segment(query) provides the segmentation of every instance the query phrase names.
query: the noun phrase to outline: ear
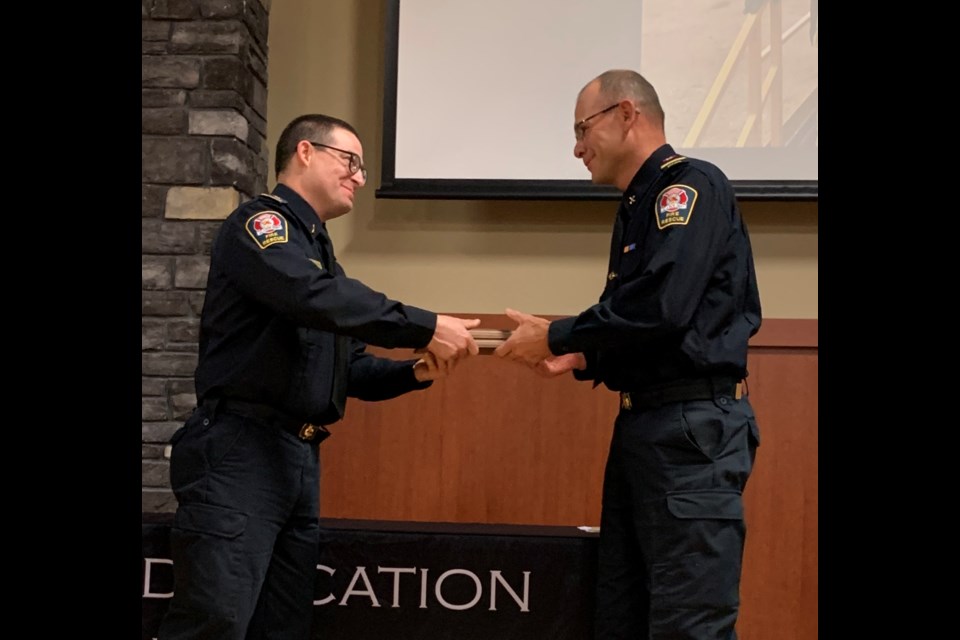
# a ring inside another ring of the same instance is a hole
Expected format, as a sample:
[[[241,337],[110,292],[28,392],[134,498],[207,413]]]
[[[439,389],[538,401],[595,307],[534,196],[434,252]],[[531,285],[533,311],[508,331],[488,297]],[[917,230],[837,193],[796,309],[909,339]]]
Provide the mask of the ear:
[[[317,150],[306,140],[300,140],[298,143],[294,154],[299,163],[305,166],[309,164],[313,154]]]
[[[625,99],[620,101],[617,112],[623,121],[625,125],[633,125],[639,114],[635,104],[632,100]]]

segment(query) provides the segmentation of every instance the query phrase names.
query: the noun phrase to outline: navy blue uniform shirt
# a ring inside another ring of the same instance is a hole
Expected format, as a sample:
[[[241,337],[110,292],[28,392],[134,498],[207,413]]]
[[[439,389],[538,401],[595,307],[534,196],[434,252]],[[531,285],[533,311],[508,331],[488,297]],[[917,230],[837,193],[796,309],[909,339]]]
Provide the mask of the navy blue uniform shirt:
[[[337,262],[324,224],[303,198],[281,183],[269,194],[263,194],[243,204],[225,220],[213,243],[199,338],[199,361],[195,378],[198,403],[206,399],[229,398],[268,405],[313,424],[330,424],[342,416],[346,395],[372,401],[387,399],[432,384],[416,382],[412,366],[415,360],[395,361],[365,353],[366,343],[388,348],[422,348],[430,342],[436,326],[436,313],[395,301],[347,276]]]
[[[662,145],[643,163],[623,195],[614,227],[606,285],[598,303],[576,316],[551,322],[548,339],[553,354],[584,352],[588,369],[574,372],[575,378],[602,383],[614,391],[630,391],[670,381],[711,376],[745,377],[748,339],[759,329],[762,316],[750,242],[729,180],[714,164],[677,155],[671,145]]]

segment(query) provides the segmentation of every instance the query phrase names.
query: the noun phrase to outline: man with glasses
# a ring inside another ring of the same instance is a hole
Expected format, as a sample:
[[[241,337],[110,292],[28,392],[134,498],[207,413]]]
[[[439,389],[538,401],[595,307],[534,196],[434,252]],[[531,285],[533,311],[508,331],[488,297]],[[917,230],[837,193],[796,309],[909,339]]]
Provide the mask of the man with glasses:
[[[172,438],[170,477],[178,505],[170,537],[175,592],[158,634],[160,639],[306,639],[310,630],[318,553],[319,464],[318,445],[330,433],[325,427],[343,418],[347,396],[375,402],[427,387],[452,370],[459,359],[479,353],[469,330],[480,322],[446,316],[396,301],[345,275],[335,256],[325,223],[352,210],[356,191],[367,182],[357,130],[343,120],[315,113],[296,118],[282,132],[275,151],[276,189],[241,205],[225,221],[213,243],[199,338],[199,359],[195,379],[198,408]],[[420,359],[397,361],[366,353],[366,345],[422,350]]]
[[[507,309],[518,326],[495,354],[528,365],[546,377],[567,373],[620,392],[621,408],[615,422],[604,478],[600,534],[595,640],[633,639],[666,640],[735,639],[745,529],[742,493],[752,468],[760,433],[745,388],[748,340],[760,327],[761,311],[750,241],[730,183],[716,165],[677,154],[665,140],[663,111],[653,86],[634,71],[612,69],[583,87],[575,106],[575,156],[583,161],[595,184],[613,184],[623,191],[613,230],[608,272],[599,302],[576,316],[552,321]]]

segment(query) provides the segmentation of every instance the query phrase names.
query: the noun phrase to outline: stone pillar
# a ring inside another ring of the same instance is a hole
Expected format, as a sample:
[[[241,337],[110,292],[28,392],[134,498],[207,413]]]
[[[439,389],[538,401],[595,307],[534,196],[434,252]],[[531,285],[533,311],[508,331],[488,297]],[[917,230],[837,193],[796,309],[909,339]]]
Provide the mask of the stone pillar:
[[[169,488],[167,441],[195,406],[193,375],[197,360],[199,320],[209,262],[210,243],[220,223],[240,202],[266,190],[269,153],[266,148],[267,54],[269,0],[142,0],[142,508],[144,512],[170,511],[177,506]]]

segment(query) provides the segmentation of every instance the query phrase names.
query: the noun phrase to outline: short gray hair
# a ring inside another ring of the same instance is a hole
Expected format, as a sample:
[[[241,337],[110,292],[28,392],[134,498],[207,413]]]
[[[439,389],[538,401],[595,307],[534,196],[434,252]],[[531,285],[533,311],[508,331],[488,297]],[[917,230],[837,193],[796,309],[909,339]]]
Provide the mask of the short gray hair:
[[[615,69],[606,71],[593,80],[599,82],[599,92],[601,96],[610,100],[616,100],[629,99],[634,101],[645,113],[651,119],[663,126],[665,116],[655,89],[650,82],[637,72],[630,70]]]

